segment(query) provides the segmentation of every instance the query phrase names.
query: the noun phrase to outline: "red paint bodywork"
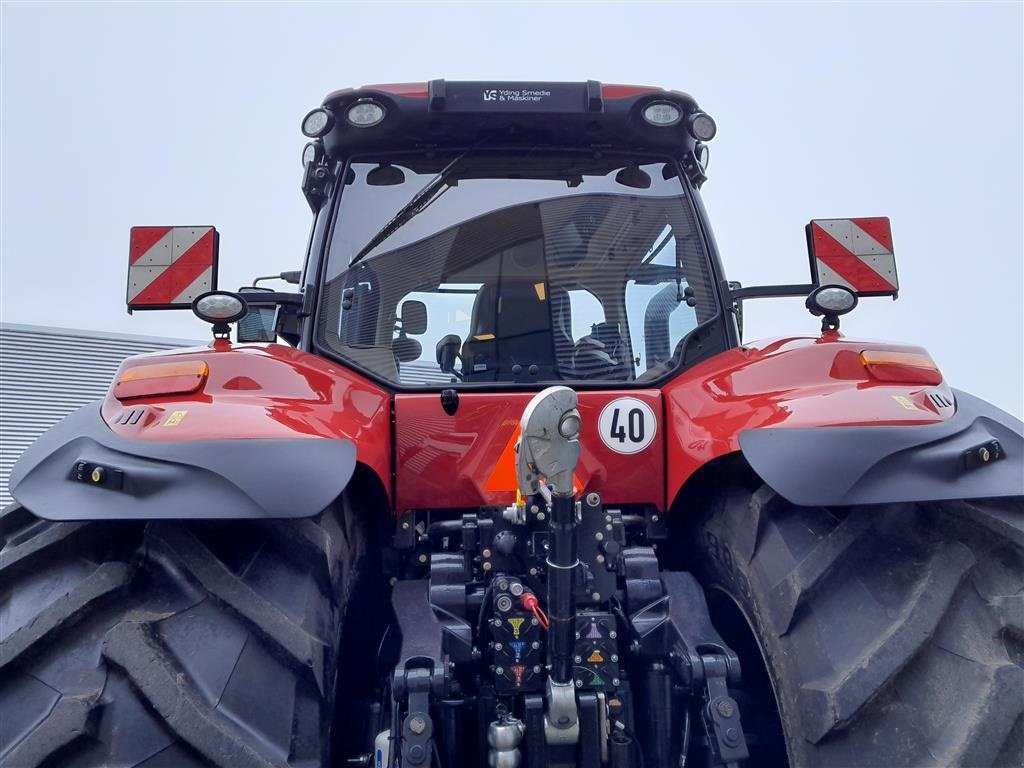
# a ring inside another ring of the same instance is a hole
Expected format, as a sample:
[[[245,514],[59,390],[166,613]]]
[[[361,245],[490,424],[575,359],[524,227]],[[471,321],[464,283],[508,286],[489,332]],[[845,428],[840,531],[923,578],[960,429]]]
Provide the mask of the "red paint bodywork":
[[[289,437],[348,438],[357,446],[357,459],[379,476],[397,514],[413,508],[467,508],[511,502],[514,491],[496,488],[490,477],[499,461],[508,462],[508,444],[532,393],[460,393],[460,407],[453,417],[443,412],[438,392],[395,395],[337,363],[281,345],[237,345],[221,340],[208,347],[129,358],[121,369],[163,361],[203,360],[209,365],[209,377],[199,392],[119,401],[109,393],[102,408],[104,420],[119,434],[137,439],[163,441]],[[927,394],[941,394],[951,403],[953,396],[945,382],[935,386],[882,382],[868,375],[859,357],[867,349],[922,353],[919,347],[847,340],[832,331],[819,338],[790,338],[756,343],[717,355],[668,382],[663,388],[579,392],[583,449],[577,472],[579,490],[600,492],[607,504],[649,504],[660,510],[668,509],[687,480],[706,462],[739,450],[739,433],[750,428],[933,423],[951,417],[954,408],[938,408]],[[609,450],[598,434],[598,417],[605,404],[620,396],[638,397],[652,408],[660,421],[653,443],[639,454],[625,455]],[[132,408],[145,410],[136,424],[118,423]],[[175,411],[187,412],[174,425],[164,425]]]
[[[511,503],[515,498],[514,489],[500,491],[487,489],[489,479],[506,448],[533,393],[462,393],[455,417],[443,413],[438,394],[398,394],[395,399],[396,439],[396,511],[400,513],[412,508],[464,508]],[[646,402],[658,416],[662,412],[658,390],[579,392],[579,407],[583,425],[580,439],[582,450],[576,473],[579,490],[600,492],[606,504],[644,503],[663,508],[664,428],[660,422],[651,446],[639,454],[625,455],[612,451],[601,440],[597,428],[600,411],[610,401],[627,394]]]
[[[117,374],[132,367],[163,361],[203,360],[210,368],[203,389],[191,394],[130,399],[120,402],[109,392],[102,406],[103,419],[114,431],[129,438],[158,441],[176,441],[239,438],[347,438],[356,445],[358,460],[376,472],[390,492],[391,452],[390,393],[334,362],[282,345],[236,345],[220,340],[210,346],[128,358]],[[145,408],[145,415],[135,424],[117,424],[120,415],[134,408]],[[176,411],[187,412],[174,426],[164,426],[169,416]]]
[[[663,390],[668,434],[666,499],[670,504],[689,477],[708,461],[739,450],[739,434],[746,429],[765,427],[857,426],[897,424],[926,424],[944,420],[953,415],[953,408],[939,409],[926,395],[941,392],[951,403],[954,399],[945,381],[935,386],[882,382],[870,377],[858,358],[864,349],[880,349],[927,354],[923,348],[845,339],[834,331],[817,338],[788,338],[758,342],[720,354],[698,365],[667,384]]]

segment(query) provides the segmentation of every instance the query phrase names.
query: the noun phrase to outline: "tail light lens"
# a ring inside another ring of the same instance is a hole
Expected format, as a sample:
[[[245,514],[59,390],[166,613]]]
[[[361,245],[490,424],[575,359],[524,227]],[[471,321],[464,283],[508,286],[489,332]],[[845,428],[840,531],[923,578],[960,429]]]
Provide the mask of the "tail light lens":
[[[122,372],[115,384],[113,394],[119,401],[146,396],[159,396],[191,393],[200,389],[208,376],[208,365],[202,361],[188,361],[190,362],[156,364],[134,367]]]
[[[882,350],[864,350],[860,356],[861,362],[875,379],[886,382],[932,385],[941,383],[942,375],[934,361],[927,354]]]

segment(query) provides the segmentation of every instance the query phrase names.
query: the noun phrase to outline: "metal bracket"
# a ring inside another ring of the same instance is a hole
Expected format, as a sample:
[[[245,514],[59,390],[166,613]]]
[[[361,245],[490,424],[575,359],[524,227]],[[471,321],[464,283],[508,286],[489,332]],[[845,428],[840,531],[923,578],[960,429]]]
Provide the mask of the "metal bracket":
[[[703,672],[705,693],[705,702],[702,712],[702,718],[712,754],[712,765],[723,765],[729,768],[735,768],[740,761],[749,758],[749,753],[745,739],[738,702],[729,695],[726,681],[729,674],[729,661],[724,655],[702,655],[700,659]]]
[[[429,768],[432,760],[432,750],[433,724],[429,713],[432,682],[430,672],[424,669],[405,670],[404,685],[408,698],[408,712],[402,724],[402,739],[401,750],[403,765]]]
[[[635,655],[653,660],[666,659],[680,684],[689,689],[691,696],[701,696],[703,703],[701,715],[713,759],[711,765],[733,768],[749,756],[737,701],[728,694],[728,685],[739,685],[741,678],[739,659],[725,643],[712,624],[702,589],[691,573],[657,571],[657,561],[651,551],[639,547],[626,550],[626,606],[634,635],[632,650]]]
[[[570,745],[578,743],[580,730],[574,685],[572,681],[560,684],[549,679],[547,692],[548,704],[548,710],[545,720],[545,736],[548,745]]]

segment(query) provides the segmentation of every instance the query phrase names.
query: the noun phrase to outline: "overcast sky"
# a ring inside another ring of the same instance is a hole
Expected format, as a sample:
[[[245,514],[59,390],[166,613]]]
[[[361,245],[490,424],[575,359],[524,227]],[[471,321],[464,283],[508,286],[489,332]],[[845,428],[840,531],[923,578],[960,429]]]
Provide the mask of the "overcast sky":
[[[2,3],[2,251],[0,255],[0,317],[3,321],[202,339],[209,330],[188,312],[125,314],[124,299],[130,225],[215,224],[221,233],[221,287],[237,287],[257,275],[300,267],[311,217],[300,191],[301,117],[333,89],[367,83],[432,79],[587,80],[658,85],[688,91],[719,123],[704,195],[730,278],[748,285],[807,280],[804,224],[813,217],[891,216],[901,285],[900,300],[866,299],[842,324],[850,337],[907,341],[928,347],[951,383],[1022,414],[1024,250],[1022,4],[539,4],[76,4]],[[819,323],[794,299],[747,302],[747,338],[815,332]]]

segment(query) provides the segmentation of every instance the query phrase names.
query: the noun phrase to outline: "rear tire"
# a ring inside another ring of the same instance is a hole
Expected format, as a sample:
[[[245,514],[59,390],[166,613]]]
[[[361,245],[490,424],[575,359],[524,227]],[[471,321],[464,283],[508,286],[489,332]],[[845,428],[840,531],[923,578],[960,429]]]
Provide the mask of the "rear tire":
[[[0,766],[39,766],[312,766],[327,765],[342,619],[367,540],[356,516],[339,505],[312,519],[281,521],[48,522],[14,504],[0,517]]]
[[[1024,756],[1024,506],[1021,499],[909,504],[839,509],[797,507],[764,486],[754,492],[737,489],[713,502],[699,529],[700,569],[706,587],[725,591],[746,615],[763,654],[776,695],[791,766],[1019,766]]]

